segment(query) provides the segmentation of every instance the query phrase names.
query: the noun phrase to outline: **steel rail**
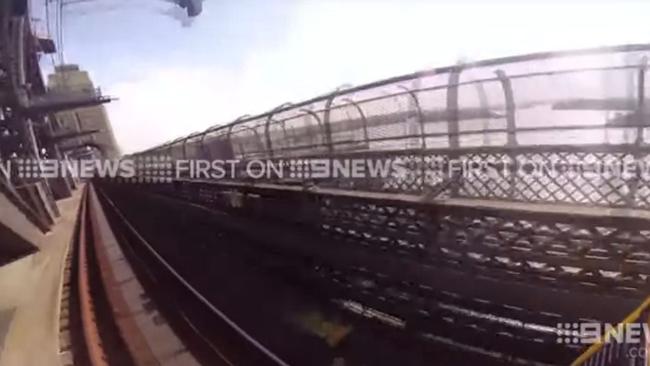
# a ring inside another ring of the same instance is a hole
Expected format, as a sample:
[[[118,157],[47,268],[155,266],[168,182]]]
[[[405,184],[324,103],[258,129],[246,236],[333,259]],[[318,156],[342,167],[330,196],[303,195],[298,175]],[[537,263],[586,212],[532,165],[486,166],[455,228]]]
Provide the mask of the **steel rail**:
[[[615,327],[610,328],[600,339],[589,347],[577,358],[571,363],[571,366],[580,366],[586,364],[600,352],[604,349],[607,340],[614,336],[617,332],[622,332],[625,325],[633,323],[638,321],[644,313],[646,313],[650,307],[650,297],[648,297],[632,312]],[[643,322],[650,324],[650,320],[646,318]]]
[[[88,216],[87,221],[95,254],[95,265],[99,270],[99,278],[105,289],[104,293],[112,311],[110,313],[120,338],[124,341],[125,350],[136,365],[153,365],[159,362],[147,343],[140,328],[132,316],[126,316],[131,312],[123,295],[119,289],[119,282],[111,265],[107,249],[105,236],[101,234],[100,223],[102,219],[100,216],[101,206],[97,200],[95,187],[89,186],[85,202],[87,206]]]
[[[88,196],[88,186],[84,190],[82,198],[79,217],[78,238],[78,286],[81,317],[84,339],[91,366],[108,366],[106,353],[102,345],[94,308],[94,303],[91,290],[89,270],[88,237],[87,226],[88,222],[87,215],[88,206],[87,202]]]

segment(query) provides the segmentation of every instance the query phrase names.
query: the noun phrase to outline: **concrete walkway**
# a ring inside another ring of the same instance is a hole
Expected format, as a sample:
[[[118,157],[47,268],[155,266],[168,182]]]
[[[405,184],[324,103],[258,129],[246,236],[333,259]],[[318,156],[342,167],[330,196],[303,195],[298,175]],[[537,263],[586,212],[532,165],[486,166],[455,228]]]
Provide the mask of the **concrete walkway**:
[[[33,254],[6,265],[0,268],[0,366],[46,366],[50,365],[61,366],[59,355],[59,319],[62,278],[65,257],[73,236],[74,228],[82,190],[78,189],[72,197],[58,202],[61,215],[50,234],[37,234],[34,244],[41,250]]]

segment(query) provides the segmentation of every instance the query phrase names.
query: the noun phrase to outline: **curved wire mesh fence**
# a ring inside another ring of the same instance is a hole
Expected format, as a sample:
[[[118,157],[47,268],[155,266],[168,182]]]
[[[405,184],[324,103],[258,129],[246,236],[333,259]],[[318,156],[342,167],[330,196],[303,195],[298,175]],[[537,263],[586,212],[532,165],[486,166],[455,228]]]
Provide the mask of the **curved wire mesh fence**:
[[[458,197],[647,208],[650,204],[650,172],[645,172],[650,159],[650,123],[647,110],[645,73],[650,45],[627,45],[614,47],[552,53],[543,53],[489,60],[426,71],[341,90],[300,103],[283,105],[269,112],[255,116],[245,116],[232,123],[213,127],[135,155],[169,155],[174,159],[261,159],[336,158],[388,159],[400,163],[400,172],[379,178],[350,181],[343,179],[320,180],[317,184],[350,189],[433,195],[438,198]],[[450,173],[450,162],[495,168],[488,172],[478,169]],[[528,170],[538,168],[532,175]]]

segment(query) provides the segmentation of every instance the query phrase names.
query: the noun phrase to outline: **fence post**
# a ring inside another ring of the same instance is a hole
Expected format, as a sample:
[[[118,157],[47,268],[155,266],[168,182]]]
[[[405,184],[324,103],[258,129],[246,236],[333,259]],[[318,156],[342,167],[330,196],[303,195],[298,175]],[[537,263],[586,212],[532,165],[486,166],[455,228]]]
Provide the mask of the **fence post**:
[[[511,167],[509,170],[510,175],[508,180],[509,184],[508,194],[508,198],[515,200],[517,180],[517,154],[513,147],[517,146],[516,131],[516,125],[515,112],[516,108],[511,80],[510,79],[503,70],[499,69],[495,72],[500,81],[503,89],[505,101],[507,129],[507,140],[506,144]]]
[[[645,77],[647,66],[647,56],[643,56],[640,61],[638,70],[637,81],[638,90],[637,91],[638,97],[634,120],[637,126],[637,131],[635,141],[633,148],[633,156],[635,163],[635,170],[634,175],[629,182],[629,190],[627,200],[628,207],[634,207],[635,205],[640,177],[640,170],[637,163],[641,155],[640,148],[643,142],[643,136],[645,121]]]
[[[323,122],[323,126],[325,133],[325,143],[327,144],[329,155],[333,154],[333,149],[331,132],[330,119],[330,112],[331,106],[337,94],[338,91],[331,94],[326,103],[325,108]]]
[[[459,141],[459,113],[458,90],[458,86],[462,69],[462,64],[450,72],[448,81],[447,94],[447,120],[450,152],[448,158],[448,164],[455,164],[460,156],[458,150],[460,146]],[[464,184],[462,172],[458,172],[454,169],[453,175],[449,177],[450,189],[450,197],[458,197],[460,192],[460,187]]]
[[[284,108],[291,106],[291,103],[285,103],[275,108],[270,111],[266,121],[265,128],[265,136],[267,147],[268,152],[271,159],[274,157],[274,153],[273,149],[272,140],[270,136],[270,124],[273,120],[273,117],[276,112]],[[283,128],[284,136],[286,139],[286,130],[287,129]],[[284,121],[283,124],[284,127]]]

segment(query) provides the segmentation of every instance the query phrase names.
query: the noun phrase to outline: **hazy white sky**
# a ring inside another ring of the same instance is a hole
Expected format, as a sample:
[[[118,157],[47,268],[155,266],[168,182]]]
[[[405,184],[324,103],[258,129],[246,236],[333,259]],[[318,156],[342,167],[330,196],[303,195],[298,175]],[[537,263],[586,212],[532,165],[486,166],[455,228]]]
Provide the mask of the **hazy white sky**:
[[[541,51],[650,41],[650,1],[561,1],[557,0],[521,1],[439,0],[435,1],[397,0],[205,0],[203,14],[189,27],[182,27],[172,6],[162,0],[98,0],[94,3],[66,7],[65,17],[65,61],[81,64],[106,92],[120,99],[107,106],[115,133],[124,152],[132,152],[218,124],[230,122],[242,114],[255,114],[289,101],[299,101],[334,89],[343,84],[357,84],[455,62],[459,59],[477,59]]]

